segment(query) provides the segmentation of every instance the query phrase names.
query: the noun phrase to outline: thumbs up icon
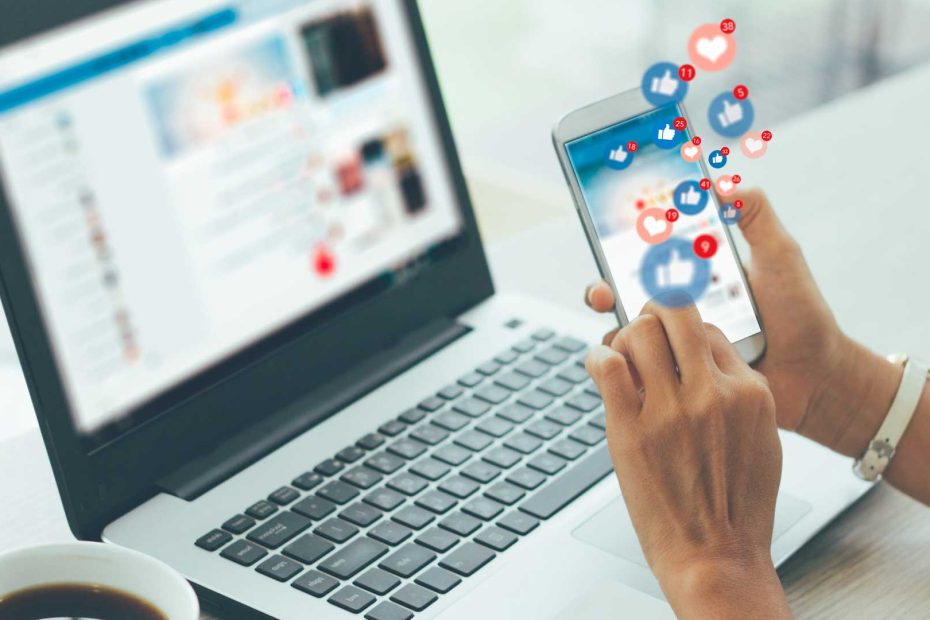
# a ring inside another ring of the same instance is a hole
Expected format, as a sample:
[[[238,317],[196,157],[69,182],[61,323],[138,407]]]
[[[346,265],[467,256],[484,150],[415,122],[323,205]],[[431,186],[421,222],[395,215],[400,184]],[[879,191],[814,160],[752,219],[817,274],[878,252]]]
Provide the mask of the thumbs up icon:
[[[661,289],[680,288],[688,287],[691,283],[694,273],[694,264],[690,261],[682,259],[677,249],[672,249],[670,254],[668,263],[656,265],[656,286]]]
[[[715,151],[715,153],[712,157],[711,163],[715,164],[719,164],[723,162],[723,158],[719,151]]]
[[[701,196],[700,192],[695,191],[693,187],[689,186],[687,192],[681,192],[679,196],[679,200],[681,204],[689,205],[693,206],[698,204],[700,202]]]
[[[673,96],[678,86],[678,80],[671,77],[671,71],[667,69],[662,77],[653,77],[651,81],[650,90],[654,93],[665,96]]]
[[[675,139],[676,131],[672,129],[669,123],[666,123],[664,128],[657,131],[657,139],[663,141],[671,141]]]
[[[724,99],[723,102],[723,111],[718,113],[717,117],[721,127],[727,127],[742,120],[743,118],[743,109],[740,103],[731,104],[728,100]]]

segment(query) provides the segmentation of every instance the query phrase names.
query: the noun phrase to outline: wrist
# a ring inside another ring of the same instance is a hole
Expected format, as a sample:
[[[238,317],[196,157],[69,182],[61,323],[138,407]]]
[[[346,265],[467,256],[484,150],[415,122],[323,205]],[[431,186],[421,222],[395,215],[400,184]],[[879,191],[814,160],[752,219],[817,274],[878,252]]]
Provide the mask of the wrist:
[[[704,560],[692,563],[662,582],[663,589],[678,618],[744,618],[749,617],[792,618],[782,587],[767,549],[753,558],[746,558],[718,560]]]
[[[844,336],[837,363],[829,372],[810,400],[806,414],[798,429],[799,433],[830,448],[838,453],[851,457],[860,457],[880,426],[891,405],[901,380],[902,372],[901,367],[876,354],[860,344]]]

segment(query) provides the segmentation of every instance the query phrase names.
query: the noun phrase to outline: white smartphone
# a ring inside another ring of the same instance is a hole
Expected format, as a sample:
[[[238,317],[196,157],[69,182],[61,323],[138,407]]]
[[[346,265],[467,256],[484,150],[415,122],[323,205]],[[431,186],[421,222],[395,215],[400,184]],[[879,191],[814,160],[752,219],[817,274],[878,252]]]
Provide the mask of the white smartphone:
[[[704,320],[719,327],[749,364],[759,359],[765,351],[766,340],[752,294],[728,230],[738,211],[727,205],[722,213],[714,192],[682,192],[682,182],[711,178],[705,163],[709,151],[702,145],[702,156],[695,161],[687,161],[681,149],[693,139],[690,129],[675,130],[675,118],[688,118],[681,103],[654,108],[636,88],[573,111],[562,118],[553,131],[553,143],[601,274],[615,292],[617,318],[621,326],[637,315],[649,299],[693,299]],[[677,206],[677,219],[670,222],[664,213]],[[634,152],[626,147],[631,141],[638,145]],[[676,188],[681,195],[675,205]]]

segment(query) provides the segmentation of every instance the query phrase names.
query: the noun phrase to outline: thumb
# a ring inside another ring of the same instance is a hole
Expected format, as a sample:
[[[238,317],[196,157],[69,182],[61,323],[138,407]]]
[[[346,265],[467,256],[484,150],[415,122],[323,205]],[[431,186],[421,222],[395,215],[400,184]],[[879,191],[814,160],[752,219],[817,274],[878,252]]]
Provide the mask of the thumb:
[[[589,351],[585,361],[585,367],[597,386],[605,404],[605,409],[608,416],[616,416],[622,419],[628,419],[638,414],[641,408],[642,403],[632,375],[630,366],[623,354],[605,345],[598,345]]]
[[[742,212],[738,224],[744,237],[752,249],[753,256],[762,258],[782,256],[786,248],[797,244],[783,226],[762,190],[758,189],[739,190],[727,198],[727,202],[731,204],[737,200],[743,200]]]

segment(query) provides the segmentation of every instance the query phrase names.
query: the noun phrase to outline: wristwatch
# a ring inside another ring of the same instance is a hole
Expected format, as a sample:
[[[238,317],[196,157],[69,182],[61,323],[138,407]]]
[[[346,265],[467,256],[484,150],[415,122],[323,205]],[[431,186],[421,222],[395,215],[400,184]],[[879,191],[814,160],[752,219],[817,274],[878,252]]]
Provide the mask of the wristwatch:
[[[890,462],[899,441],[906,429],[917,407],[930,371],[926,364],[902,354],[888,355],[888,361],[903,365],[904,371],[897,393],[885,418],[877,433],[862,456],[854,462],[853,471],[861,478],[867,481],[878,480]]]

